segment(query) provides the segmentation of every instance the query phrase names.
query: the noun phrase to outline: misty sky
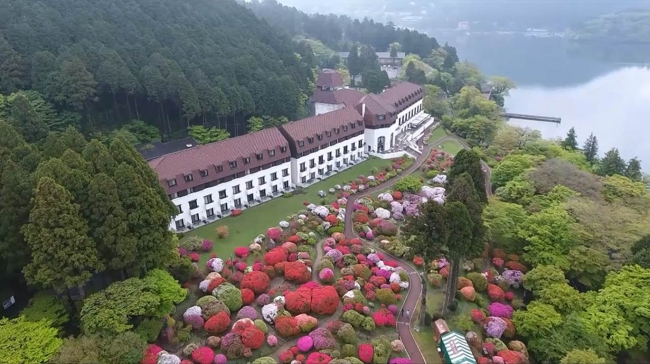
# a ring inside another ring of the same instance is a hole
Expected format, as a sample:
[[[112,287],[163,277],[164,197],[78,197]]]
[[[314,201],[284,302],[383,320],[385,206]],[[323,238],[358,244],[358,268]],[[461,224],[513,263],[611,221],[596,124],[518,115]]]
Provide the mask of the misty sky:
[[[511,91],[511,95],[505,103],[509,112],[561,117],[563,123],[559,125],[528,121],[511,121],[519,125],[541,130],[545,138],[564,137],[571,127],[575,127],[581,145],[591,131],[598,137],[601,157],[609,148],[617,147],[625,160],[636,156],[641,159],[643,168],[646,173],[650,171],[650,68],[624,68],[596,78],[591,81],[579,86],[553,89],[537,87],[524,87]]]

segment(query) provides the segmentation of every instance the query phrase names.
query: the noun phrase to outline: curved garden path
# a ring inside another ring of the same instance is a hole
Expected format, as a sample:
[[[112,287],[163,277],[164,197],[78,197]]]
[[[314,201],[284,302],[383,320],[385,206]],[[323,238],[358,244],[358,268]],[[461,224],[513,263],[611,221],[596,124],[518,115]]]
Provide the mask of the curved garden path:
[[[410,329],[413,318],[413,314],[416,310],[419,303],[422,291],[422,281],[420,275],[416,269],[409,263],[388,253],[382,249],[372,246],[375,249],[381,251],[384,256],[388,257],[397,262],[400,267],[406,271],[409,276],[410,285],[401,309],[405,311],[410,311],[411,315],[407,321],[397,321],[397,331],[405,347],[406,352],[413,363],[426,363],[426,362],[412,334]],[[357,198],[355,198],[380,192],[393,185],[400,179],[413,173],[418,170],[421,166],[429,157],[432,150],[437,145],[448,140],[456,140],[464,149],[470,149],[470,146],[462,139],[454,135],[447,135],[427,145],[411,166],[394,178],[372,188],[357,192],[349,198],[346,205],[345,224],[345,234],[347,238],[359,237],[354,230],[352,218],[353,214],[353,206]],[[485,172],[486,179],[486,192],[491,196],[491,186],[490,179],[491,171],[488,165],[482,161]],[[442,126],[435,124],[427,129],[420,140],[418,140],[418,144],[425,145],[422,139],[430,134],[431,129]],[[364,239],[364,244],[369,244]]]

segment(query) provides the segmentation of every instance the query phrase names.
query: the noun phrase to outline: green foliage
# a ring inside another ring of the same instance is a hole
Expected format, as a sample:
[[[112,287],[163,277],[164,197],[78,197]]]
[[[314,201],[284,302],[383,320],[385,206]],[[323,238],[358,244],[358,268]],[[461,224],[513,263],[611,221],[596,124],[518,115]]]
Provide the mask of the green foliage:
[[[567,137],[563,140],[561,144],[563,148],[571,150],[575,150],[578,148],[577,137],[576,133],[575,128],[572,127],[567,134]]]
[[[350,324],[355,328],[359,328],[364,322],[365,317],[361,314],[353,310],[349,310],[345,312],[344,312],[342,316],[342,321]]]
[[[562,324],[562,316],[557,312],[553,306],[535,301],[533,301],[528,305],[526,310],[520,310],[514,312],[512,320],[517,330],[518,334],[528,338],[541,336],[549,334],[554,329]]]
[[[589,137],[586,140],[582,149],[586,159],[590,164],[594,164],[597,160],[598,154],[598,141],[596,137],[591,133]]]
[[[134,331],[140,338],[146,342],[151,343],[156,341],[163,327],[163,319],[159,318],[144,318],[139,324]]]
[[[597,289],[603,283],[609,266],[611,262],[607,255],[597,250],[584,246],[578,246],[571,249],[568,254],[569,265],[569,270],[567,276],[576,280],[590,289]]]
[[[47,363],[53,355],[57,353],[63,342],[58,336],[58,330],[50,326],[49,322],[44,320],[36,322],[27,320],[21,317],[11,320],[4,318],[0,319],[0,350],[3,354],[0,363],[35,363],[33,364]]]
[[[509,253],[521,253],[523,249],[522,241],[517,234],[519,227],[527,220],[527,214],[522,206],[514,203],[503,202],[498,199],[491,199],[483,211],[483,218],[488,234],[498,247]]]
[[[534,293],[559,283],[567,283],[563,272],[555,266],[549,265],[539,265],[524,275],[523,282],[524,288],[533,292]]]
[[[26,321],[37,322],[45,320],[51,323],[51,326],[61,331],[68,322],[70,318],[68,308],[60,298],[51,294],[44,292],[38,292],[29,302],[29,304],[26,308],[22,310],[20,314]]]
[[[573,350],[568,353],[560,362],[560,364],[605,364],[606,360],[599,357],[593,349],[589,349],[587,350]]]
[[[567,212],[556,206],[531,215],[528,218],[521,226],[519,233],[520,238],[524,239],[527,243],[524,249],[523,259],[534,266],[543,265],[553,265],[564,271],[568,270],[569,266],[569,262],[567,258],[567,254],[575,242],[571,227],[573,223],[572,219]]]
[[[474,289],[475,287],[476,292],[484,292],[487,288],[487,283],[488,285],[487,279],[483,274],[476,272],[471,272],[467,274],[466,278],[472,281]]]
[[[448,185],[453,186],[455,180],[465,173],[468,173],[471,179],[480,203],[485,205],[487,202],[487,194],[485,190],[485,176],[484,176],[480,158],[476,152],[464,149],[459,151],[454,158],[454,163],[448,176]]]
[[[159,319],[172,311],[173,305],[180,302],[185,298],[186,292],[167,272],[160,270],[151,270],[144,279],[133,278],[111,284],[107,288],[88,297],[84,303],[80,316],[82,330],[87,334],[99,333],[114,334],[130,330],[133,326],[132,320],[136,318],[146,318]]]
[[[501,199],[508,202],[519,204],[524,206],[529,204],[535,192],[535,187],[531,181],[526,176],[520,175],[515,178],[496,190],[496,195]]]
[[[125,332],[111,337],[90,336],[83,335],[75,338],[71,337],[64,340],[61,349],[57,355],[52,358],[50,364],[85,364],[89,363],[98,364],[113,364],[136,363],[141,361],[147,344],[141,337],[132,332]]]
[[[603,192],[605,199],[610,202],[622,199],[625,200],[639,197],[647,194],[646,186],[641,182],[636,182],[628,178],[621,175],[613,175],[605,178]]]
[[[415,216],[408,216],[405,224],[402,229],[401,233],[405,237],[405,243],[411,250],[416,251],[427,261],[439,254],[446,245],[449,234],[449,230],[444,207],[434,201],[429,201],[420,207],[420,214]]]
[[[632,246],[631,251],[633,255],[632,259],[634,263],[646,269],[650,269],[650,235],[646,235],[638,241]]]
[[[396,184],[392,187],[396,190],[401,192],[405,192],[418,193],[422,187],[422,183],[418,177],[412,176],[407,176],[394,183]]]
[[[216,297],[224,303],[230,310],[232,312],[239,310],[243,304],[240,290],[231,284],[229,283],[223,283],[217,287],[213,293],[216,293]]]
[[[462,332],[466,332],[473,331],[475,327],[474,323],[468,313],[464,315],[459,314],[454,316],[449,322],[449,326],[451,330]]]
[[[207,128],[201,125],[197,125],[195,126],[190,126],[188,129],[188,134],[193,138],[200,144],[206,144],[215,142],[227,139],[231,136],[227,130],[215,127]]]
[[[613,148],[605,153],[604,157],[601,159],[599,164],[596,170],[598,174],[602,176],[623,175],[625,174],[627,165],[620,155],[620,154],[617,148]]]
[[[524,172],[525,170],[534,166],[543,160],[544,156],[535,156],[524,154],[511,154],[501,160],[497,167],[492,170],[491,181],[493,188],[497,188],[505,185],[505,184]]]

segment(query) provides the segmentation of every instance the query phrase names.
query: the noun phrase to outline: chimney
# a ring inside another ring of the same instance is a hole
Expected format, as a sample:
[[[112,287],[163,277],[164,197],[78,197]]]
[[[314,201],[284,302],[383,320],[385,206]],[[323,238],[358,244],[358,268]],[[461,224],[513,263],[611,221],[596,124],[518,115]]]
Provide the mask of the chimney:
[[[364,102],[362,105],[362,117],[365,117],[365,114],[366,106]]]

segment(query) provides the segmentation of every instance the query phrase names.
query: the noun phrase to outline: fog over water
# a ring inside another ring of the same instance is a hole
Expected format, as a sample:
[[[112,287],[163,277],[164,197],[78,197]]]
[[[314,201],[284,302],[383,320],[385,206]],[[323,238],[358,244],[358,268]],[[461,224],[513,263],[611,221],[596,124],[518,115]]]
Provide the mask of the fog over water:
[[[523,86],[511,91],[510,96],[506,101],[508,111],[518,113],[562,117],[562,125],[529,121],[510,121],[517,125],[530,127],[542,131],[543,136],[548,138],[563,137],[571,127],[575,127],[581,144],[591,131],[598,138],[600,155],[612,147],[618,147],[622,155],[626,160],[636,156],[640,157],[645,172],[650,172],[650,69],[641,67],[625,67],[597,77],[581,85],[564,87],[551,88],[539,86]]]

